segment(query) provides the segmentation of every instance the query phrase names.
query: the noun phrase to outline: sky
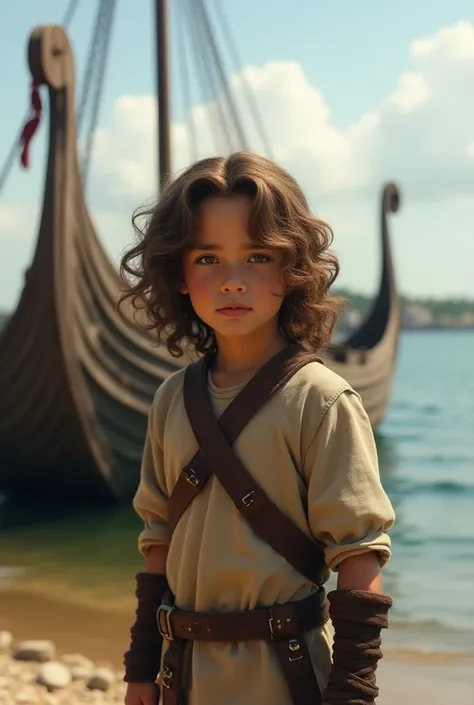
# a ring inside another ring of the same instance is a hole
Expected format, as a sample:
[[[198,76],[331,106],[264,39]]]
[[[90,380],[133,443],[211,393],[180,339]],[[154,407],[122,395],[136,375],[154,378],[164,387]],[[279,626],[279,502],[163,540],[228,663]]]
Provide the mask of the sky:
[[[331,225],[334,232],[333,248],[342,262],[338,284],[369,295],[375,291],[380,273],[379,203],[382,184],[394,180],[401,192],[401,209],[389,219],[399,291],[410,296],[474,296],[474,8],[469,0],[400,0],[396,3],[355,0],[220,0],[242,63],[235,68],[221,32],[217,37],[224,52],[229,89],[244,109],[244,87],[250,85],[271,143],[273,157],[299,180],[314,211]],[[156,197],[156,121],[153,2],[143,0],[118,0],[86,198],[97,233],[115,264],[133,236],[130,218],[135,208]],[[31,168],[24,171],[16,164],[0,197],[0,309],[11,310],[20,296],[25,271],[33,257],[42,204],[48,118],[47,111],[31,146]],[[62,22],[67,0],[17,0],[0,6],[0,170],[24,119],[28,104],[30,80],[26,62],[28,34],[37,25]],[[174,172],[191,163],[189,119],[179,62],[180,27],[182,0],[170,0],[172,64],[172,151]],[[81,0],[69,31],[75,58],[79,94],[98,0]],[[200,93],[194,74],[192,115],[199,140],[199,157],[216,153],[211,119],[222,96]],[[245,122],[251,136],[250,148],[265,153],[247,111]],[[190,37],[185,34],[184,45],[189,51]],[[212,10],[218,0],[208,0]]]

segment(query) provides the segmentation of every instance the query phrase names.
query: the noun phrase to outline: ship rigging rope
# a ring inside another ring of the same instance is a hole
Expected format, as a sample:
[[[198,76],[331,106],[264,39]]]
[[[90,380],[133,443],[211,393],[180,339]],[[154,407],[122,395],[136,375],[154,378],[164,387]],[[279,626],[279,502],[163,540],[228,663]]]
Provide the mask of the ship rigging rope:
[[[68,28],[73,19],[78,6],[80,0],[71,0],[65,14],[62,24],[64,27]]]
[[[18,132],[8,153],[0,174],[0,195],[1,195],[17,157],[21,147],[21,139],[23,132],[23,126],[28,121],[29,111],[28,111],[22,123],[22,127]],[[79,4],[79,0],[70,0],[69,4],[66,10],[62,23],[64,27],[68,28],[72,22]]]
[[[211,121],[210,136],[215,143],[217,152],[232,151],[232,137],[225,116],[224,107],[218,97],[219,90],[214,81],[215,74],[213,70],[213,62],[206,55],[206,51],[208,47],[201,23],[201,16],[191,5],[190,0],[183,0],[185,3],[185,9],[189,23],[189,31],[195,55],[197,59],[196,69],[203,97],[206,95],[206,87],[208,93],[212,96],[216,95],[217,97],[213,104],[209,106],[211,115],[217,114]]]
[[[241,118],[242,111],[238,106],[235,93],[229,84],[224,66],[223,55],[219,45],[212,15],[217,16],[217,22],[224,37],[224,45],[230,50],[234,73],[238,73],[242,66],[225,13],[219,0],[212,3],[207,0],[181,0],[182,15],[186,14],[189,34],[195,59],[195,69],[203,97],[209,95],[211,101],[208,105],[208,111],[210,124],[209,134],[218,152],[227,152],[237,149],[247,149],[249,142]],[[240,88],[239,95],[240,99],[246,102],[257,133],[260,139],[266,156],[272,158],[272,150],[253,92],[246,75],[242,72],[239,77]],[[195,128],[190,97],[186,94],[188,124],[190,128],[193,156],[197,153]],[[184,49],[180,46],[184,41],[181,37],[178,43],[181,51],[180,64],[186,64]],[[189,93],[187,78],[182,80],[185,91]]]
[[[85,70],[82,81],[81,95],[77,115],[78,133],[84,124],[84,119],[89,100],[91,89],[93,83],[94,75],[97,71],[98,63],[96,59],[96,51],[102,40],[102,36],[104,32],[104,18],[107,12],[107,6],[108,0],[100,0],[98,6],[92,34],[90,39]]]
[[[185,19],[186,11],[179,12],[178,31],[178,41],[179,63],[181,79],[183,86],[187,124],[189,130],[191,151],[191,158],[194,163],[198,158],[197,135],[193,109],[191,89],[191,83],[189,79],[189,60],[187,48]]]
[[[117,3],[116,0],[102,0],[97,21],[99,28],[99,39],[95,47],[91,45],[90,54],[97,66],[96,73],[97,77],[94,90],[92,106],[92,110],[87,133],[87,140],[82,162],[82,178],[85,183],[88,174],[94,137],[98,122],[102,94],[107,60],[109,53],[110,40],[112,35],[113,22]]]
[[[238,115],[237,109],[231,94],[229,88],[218,47],[204,0],[195,0],[201,11],[201,15],[207,42],[204,44],[208,44],[212,53],[223,97],[227,104],[233,124],[239,140],[240,146],[246,149],[248,148],[248,141]]]
[[[181,77],[184,91],[193,161],[197,156],[197,136],[192,107],[191,86],[188,73],[187,41],[184,35],[184,17],[187,17],[190,43],[194,50],[196,72],[201,88],[207,86],[207,94],[211,96],[211,115],[217,113],[217,119],[211,119],[210,134],[220,152],[248,147],[248,140],[239,113],[236,101],[226,76],[223,60],[205,0],[181,0],[181,17],[179,42]],[[88,105],[92,102],[91,114],[87,131],[82,166],[83,180],[87,177],[91,157],[94,135],[97,125],[116,4],[116,0],[100,0],[89,48],[78,113],[78,132],[83,126]],[[245,76],[241,75],[240,79],[244,97],[248,103],[258,132],[267,156],[271,156],[271,148],[251,89]],[[236,72],[242,67],[221,3],[215,1],[215,12],[225,35],[225,44],[230,49]],[[21,144],[24,128],[13,144],[0,175],[0,194],[10,173]],[[39,120],[41,107],[37,94],[37,87],[33,84],[32,95],[34,114],[28,125],[26,136],[28,142]],[[70,0],[62,25],[68,28],[73,19],[80,0]],[[27,159],[27,150],[23,151],[23,164]]]
[[[245,96],[249,105],[252,114],[265,152],[268,158],[273,158],[272,148],[262,120],[254,94],[245,74],[242,72],[240,77]],[[239,53],[227,20],[222,4],[222,0],[214,0],[215,13],[222,28],[225,43],[229,48],[233,62],[235,72],[242,71],[242,64]]]

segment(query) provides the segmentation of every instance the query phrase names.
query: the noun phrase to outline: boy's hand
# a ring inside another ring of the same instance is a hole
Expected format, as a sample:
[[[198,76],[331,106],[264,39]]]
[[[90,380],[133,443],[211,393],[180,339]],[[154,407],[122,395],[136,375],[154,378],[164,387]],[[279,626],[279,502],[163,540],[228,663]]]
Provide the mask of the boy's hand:
[[[128,683],[124,701],[124,705],[158,705],[160,694],[160,687],[154,683]]]

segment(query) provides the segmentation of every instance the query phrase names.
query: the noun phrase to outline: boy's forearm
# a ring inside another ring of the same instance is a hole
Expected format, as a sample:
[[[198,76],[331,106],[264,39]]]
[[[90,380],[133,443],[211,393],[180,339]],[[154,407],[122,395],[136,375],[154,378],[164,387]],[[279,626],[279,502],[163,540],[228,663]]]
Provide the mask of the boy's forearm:
[[[333,664],[326,689],[323,695],[323,705],[342,705],[346,703],[358,702],[373,705],[378,694],[375,675],[377,663],[382,656],[380,635],[382,630],[388,626],[388,612],[392,603],[391,598],[381,593],[380,563],[376,552],[369,552],[364,554],[345,559],[338,567],[338,578],[337,589],[329,593],[330,613],[334,628]]]
[[[169,547],[165,545],[158,545],[156,546],[152,546],[147,553],[145,571],[151,573],[155,573],[163,575],[166,575],[166,566]]]
[[[377,553],[373,551],[349,557],[342,561],[338,568],[338,573],[337,588],[341,590],[364,590],[377,593],[382,592],[382,581],[380,563]]]

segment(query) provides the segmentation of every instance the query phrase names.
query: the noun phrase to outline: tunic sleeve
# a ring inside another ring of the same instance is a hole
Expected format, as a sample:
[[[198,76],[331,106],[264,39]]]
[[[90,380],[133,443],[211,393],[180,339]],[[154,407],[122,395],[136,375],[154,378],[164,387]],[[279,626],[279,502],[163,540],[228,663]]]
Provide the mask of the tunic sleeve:
[[[324,545],[326,562],[329,568],[335,572],[344,558],[373,550],[377,551],[382,565],[389,560],[391,551],[390,539],[386,532],[393,524],[395,517],[393,509],[380,481],[376,446],[370,423],[359,396],[354,390],[345,389],[327,408],[304,457],[303,469],[308,485],[308,513],[310,528],[315,538]]]
[[[148,425],[141,467],[139,485],[133,501],[133,506],[137,514],[144,521],[144,527],[138,537],[138,546],[140,553],[146,556],[150,548],[155,545],[169,545],[170,539],[170,533],[168,527],[168,496],[166,490],[163,462],[163,451],[160,443],[154,418],[156,412],[153,404],[149,413]]]

